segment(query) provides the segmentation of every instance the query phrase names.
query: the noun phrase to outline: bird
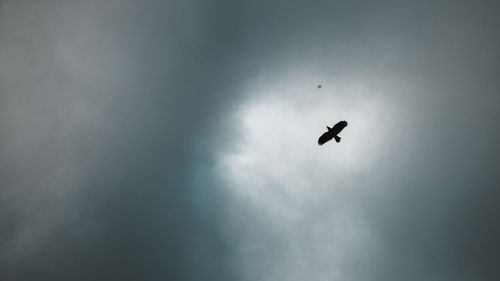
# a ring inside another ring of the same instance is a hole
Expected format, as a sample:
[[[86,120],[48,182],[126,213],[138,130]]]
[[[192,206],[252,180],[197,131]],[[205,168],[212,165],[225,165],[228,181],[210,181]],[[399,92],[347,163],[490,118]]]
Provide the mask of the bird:
[[[333,138],[335,138],[336,143],[339,143],[341,139],[338,135],[348,124],[348,122],[344,120],[339,122],[333,126],[333,128],[326,126],[328,130],[328,131],[322,134],[318,140],[318,145],[322,145],[327,142]]]
[[[322,85],[318,85],[317,88],[320,89],[322,88]]]

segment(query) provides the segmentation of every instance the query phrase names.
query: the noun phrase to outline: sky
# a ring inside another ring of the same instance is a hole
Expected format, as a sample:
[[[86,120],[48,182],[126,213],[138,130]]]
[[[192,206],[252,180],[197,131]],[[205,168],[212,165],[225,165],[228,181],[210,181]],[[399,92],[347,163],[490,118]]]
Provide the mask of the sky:
[[[0,0],[0,280],[152,280],[240,280],[244,281],[311,280],[438,281],[499,280],[500,240],[500,94],[500,20],[496,1],[346,1],[112,0],[66,1]],[[317,146],[318,137],[339,120],[348,120],[341,142]]]

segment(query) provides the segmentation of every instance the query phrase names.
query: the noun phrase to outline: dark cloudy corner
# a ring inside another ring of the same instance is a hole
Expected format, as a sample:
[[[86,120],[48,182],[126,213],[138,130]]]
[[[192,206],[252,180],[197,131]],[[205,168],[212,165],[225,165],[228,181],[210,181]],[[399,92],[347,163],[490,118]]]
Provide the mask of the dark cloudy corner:
[[[292,1],[105,1],[0,1],[0,280],[459,280],[498,280],[499,250],[499,174],[500,108],[498,6],[494,1]],[[316,145],[318,136],[341,119],[350,123],[340,134],[342,141]]]

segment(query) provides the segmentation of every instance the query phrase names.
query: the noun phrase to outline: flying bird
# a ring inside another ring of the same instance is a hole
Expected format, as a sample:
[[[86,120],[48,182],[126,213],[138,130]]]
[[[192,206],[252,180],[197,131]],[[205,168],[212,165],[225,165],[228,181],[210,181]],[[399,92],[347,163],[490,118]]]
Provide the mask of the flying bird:
[[[340,142],[341,138],[337,135],[348,125],[348,121],[340,121],[331,128],[327,126],[328,131],[321,135],[319,139],[318,140],[318,145],[322,145],[327,142],[333,138],[335,138],[336,143]]]

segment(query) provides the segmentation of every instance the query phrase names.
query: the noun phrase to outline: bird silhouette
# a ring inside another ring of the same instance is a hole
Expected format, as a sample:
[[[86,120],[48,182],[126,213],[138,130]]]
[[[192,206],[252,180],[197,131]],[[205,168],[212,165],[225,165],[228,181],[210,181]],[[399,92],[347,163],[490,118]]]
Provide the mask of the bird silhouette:
[[[328,131],[321,135],[319,139],[318,140],[318,145],[322,145],[327,142],[333,138],[335,138],[336,143],[340,142],[341,138],[337,135],[348,125],[348,121],[340,121],[331,128],[327,126]]]

